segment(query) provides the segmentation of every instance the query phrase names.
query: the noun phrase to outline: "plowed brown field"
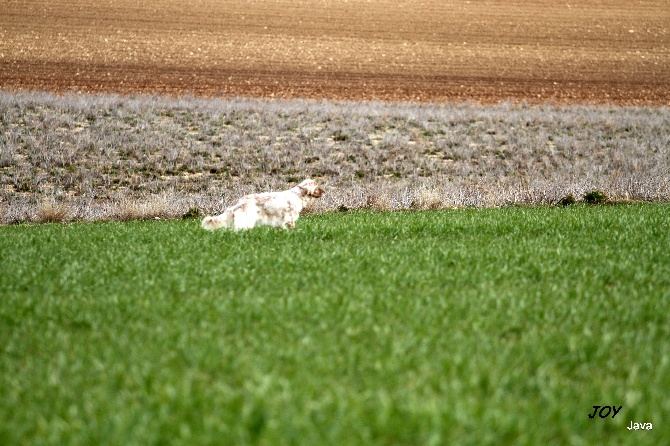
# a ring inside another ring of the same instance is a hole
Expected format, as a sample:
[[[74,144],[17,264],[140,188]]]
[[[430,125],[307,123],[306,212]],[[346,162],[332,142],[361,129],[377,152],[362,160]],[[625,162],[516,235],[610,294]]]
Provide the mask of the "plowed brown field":
[[[354,0],[106,0],[0,0],[0,88],[59,91],[179,94],[218,96],[304,97],[339,99],[369,99],[422,101],[471,100],[494,102],[506,99],[537,101],[670,105],[670,1],[642,1],[627,0],[562,2],[543,0],[452,1]]]

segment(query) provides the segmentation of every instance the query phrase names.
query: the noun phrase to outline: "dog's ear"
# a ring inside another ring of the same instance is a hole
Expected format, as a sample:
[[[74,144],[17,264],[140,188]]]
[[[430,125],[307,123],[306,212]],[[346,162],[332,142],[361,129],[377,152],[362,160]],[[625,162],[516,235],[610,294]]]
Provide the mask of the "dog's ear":
[[[313,181],[309,179],[305,179],[300,183],[296,186],[304,192],[309,194],[310,190],[310,186],[314,183]]]
[[[325,192],[322,188],[318,187],[316,187],[312,193],[311,195],[316,198],[317,198],[321,197],[324,193]]]

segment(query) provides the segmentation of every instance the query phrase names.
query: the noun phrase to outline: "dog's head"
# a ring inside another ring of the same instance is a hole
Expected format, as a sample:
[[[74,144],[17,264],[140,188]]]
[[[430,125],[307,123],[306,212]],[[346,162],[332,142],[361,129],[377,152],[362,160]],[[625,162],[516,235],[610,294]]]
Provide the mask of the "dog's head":
[[[322,196],[325,191],[317,185],[315,181],[311,179],[306,179],[297,186],[301,193],[301,195],[312,198],[318,198]]]

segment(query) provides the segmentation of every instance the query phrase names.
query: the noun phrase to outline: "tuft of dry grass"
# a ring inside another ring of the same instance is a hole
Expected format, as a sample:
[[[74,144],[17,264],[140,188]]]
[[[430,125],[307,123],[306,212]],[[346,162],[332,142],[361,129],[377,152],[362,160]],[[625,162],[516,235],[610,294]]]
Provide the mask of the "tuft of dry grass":
[[[554,204],[567,195],[579,197],[592,190],[600,190],[611,200],[670,201],[670,115],[668,108],[527,105],[506,103],[488,106],[473,104],[426,104],[363,102],[357,103],[297,100],[167,98],[152,96],[84,95],[57,96],[45,93],[0,93],[0,224],[40,220],[38,209],[46,196],[68,207],[67,220],[178,218],[193,208],[205,214],[218,212],[242,195],[253,192],[285,189],[310,176],[326,187],[326,195],[312,204],[307,213],[363,208],[385,210],[504,206],[518,204]]]
[[[444,207],[444,202],[442,196],[438,190],[430,189],[423,187],[415,192],[415,199],[410,203],[410,208],[416,210],[436,210]]]
[[[40,223],[60,223],[68,221],[70,212],[69,207],[65,204],[56,200],[52,197],[44,197],[39,203],[36,214],[36,221]]]
[[[140,199],[135,199],[123,198],[116,203],[116,211],[113,216],[122,221],[149,219],[157,219],[174,218],[178,212],[171,208],[172,203],[168,194],[161,194],[157,196],[150,196]]]

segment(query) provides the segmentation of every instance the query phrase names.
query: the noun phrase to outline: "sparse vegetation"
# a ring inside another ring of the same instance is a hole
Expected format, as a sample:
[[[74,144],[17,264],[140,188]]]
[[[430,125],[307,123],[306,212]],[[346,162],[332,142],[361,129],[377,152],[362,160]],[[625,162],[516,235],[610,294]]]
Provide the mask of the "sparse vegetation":
[[[572,194],[568,194],[560,199],[557,204],[560,206],[568,206],[572,205],[576,203],[576,200]]]
[[[61,223],[67,221],[69,212],[68,206],[52,198],[45,198],[40,204],[37,210],[36,221],[40,223]]]
[[[67,206],[69,220],[96,220],[150,218],[178,218],[193,207],[206,214],[218,211],[244,193],[283,188],[310,175],[327,186],[327,194],[311,211],[366,208],[383,210],[502,206],[512,204],[551,204],[568,195],[580,197],[591,190],[600,190],[612,200],[666,201],[670,199],[670,114],[667,108],[635,108],[596,106],[531,106],[508,104],[485,106],[470,104],[421,105],[376,103],[337,103],[302,100],[245,100],[77,95],[56,96],[44,93],[3,93],[0,99],[0,223],[39,221],[38,209],[46,200]]]
[[[584,194],[584,202],[590,204],[601,204],[605,203],[608,199],[606,195],[601,191],[597,190],[593,190]]]
[[[196,207],[192,207],[180,217],[183,219],[195,219],[204,217],[204,214]]]

